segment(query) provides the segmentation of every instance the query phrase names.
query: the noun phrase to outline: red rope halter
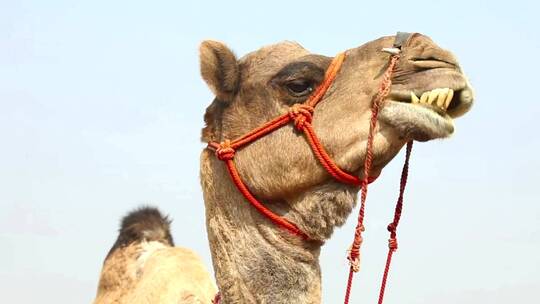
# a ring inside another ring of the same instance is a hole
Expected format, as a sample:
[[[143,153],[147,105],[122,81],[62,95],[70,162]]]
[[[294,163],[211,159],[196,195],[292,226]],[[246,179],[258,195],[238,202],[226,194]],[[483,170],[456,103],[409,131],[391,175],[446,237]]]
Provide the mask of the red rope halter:
[[[254,197],[240,177],[233,160],[235,155],[236,150],[292,122],[297,130],[303,132],[317,159],[329,174],[337,180],[341,182],[358,186],[363,182],[356,176],[350,174],[339,168],[331,158],[322,145],[315,132],[311,123],[313,118],[314,108],[322,98],[334,80],[345,58],[345,53],[341,53],[335,57],[327,69],[324,80],[317,88],[304,104],[296,104],[289,108],[288,113],[281,115],[240,137],[232,141],[226,139],[221,143],[212,142],[208,143],[208,148],[214,150],[218,158],[226,163],[227,168],[233,182],[240,192],[248,201],[253,206],[262,214],[278,226],[283,228],[296,235],[309,239],[309,237],[294,224],[282,217],[277,215],[267,208]],[[374,181],[375,177],[369,180]]]
[[[377,94],[372,103],[370,125],[364,165],[364,176],[363,180],[341,169],[331,158],[322,145],[315,132],[311,123],[313,118],[314,107],[318,104],[334,80],[345,58],[345,53],[338,54],[333,60],[327,70],[323,81],[304,104],[296,104],[289,108],[288,113],[281,115],[238,138],[234,140],[225,140],[221,143],[209,142],[207,148],[214,150],[218,159],[224,161],[234,184],[251,205],[275,224],[305,239],[310,237],[288,220],[275,214],[255,198],[242,180],[236,167],[234,161],[236,150],[292,122],[297,130],[303,132],[318,161],[331,176],[340,182],[354,185],[361,186],[361,202],[353,241],[347,256],[350,263],[350,267],[345,296],[345,304],[349,303],[350,294],[354,272],[359,272],[360,256],[360,248],[363,240],[362,235],[364,230],[365,205],[367,197],[368,184],[377,178],[369,176],[373,159],[373,143],[379,110],[389,93],[391,85],[391,76],[400,57],[399,50],[394,49]],[[382,304],[392,256],[397,247],[396,231],[400,219],[403,202],[403,196],[407,180],[409,160],[412,147],[412,140],[407,145],[405,162],[402,173],[399,196],[395,209],[394,220],[388,227],[390,234],[388,255],[380,290],[378,303]],[[398,32],[394,46],[400,47],[406,37]],[[218,304],[221,300],[219,292],[213,302]]]

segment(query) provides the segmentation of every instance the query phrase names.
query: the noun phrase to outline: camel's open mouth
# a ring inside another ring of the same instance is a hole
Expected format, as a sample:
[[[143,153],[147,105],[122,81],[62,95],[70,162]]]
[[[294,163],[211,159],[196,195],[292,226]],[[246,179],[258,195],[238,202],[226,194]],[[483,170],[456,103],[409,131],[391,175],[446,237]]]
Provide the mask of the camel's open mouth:
[[[427,91],[422,91],[418,90],[406,92],[401,91],[397,92],[391,92],[389,99],[393,101],[402,102],[424,107],[433,111],[443,117],[454,118],[463,114],[468,110],[472,101],[472,91],[467,87],[463,89],[456,90],[449,88],[437,88]]]
[[[473,100],[473,96],[472,89],[467,85],[463,87],[453,89],[446,87],[437,88],[430,90],[396,90],[391,92],[387,101],[381,112],[381,119],[401,131],[405,136],[422,141],[438,138],[442,138],[450,136],[454,130],[453,119],[466,113],[471,107]]]

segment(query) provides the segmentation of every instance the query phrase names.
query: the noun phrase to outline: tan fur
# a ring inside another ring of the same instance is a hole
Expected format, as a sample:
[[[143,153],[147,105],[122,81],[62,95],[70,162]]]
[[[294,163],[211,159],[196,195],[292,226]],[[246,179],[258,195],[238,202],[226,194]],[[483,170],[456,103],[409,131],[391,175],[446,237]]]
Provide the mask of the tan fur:
[[[147,304],[155,303],[172,304],[189,304],[210,303],[217,291],[213,282],[201,259],[192,251],[187,248],[159,246],[150,252],[145,252],[145,247],[149,244],[134,244],[114,253],[104,264],[97,296],[93,304],[109,304],[114,303]],[[140,258],[146,256],[142,262]]]
[[[104,263],[102,270],[98,288],[98,293],[94,302],[95,304],[116,303],[122,303],[122,298],[133,289],[136,281],[136,275],[135,262],[140,250],[137,245],[130,245],[121,250],[112,253],[108,259]]]
[[[207,83],[218,99],[225,102],[230,100],[238,88],[239,72],[235,55],[222,43],[215,41],[204,41],[200,47],[201,69],[201,74],[203,78]]]
[[[149,207],[144,207],[132,211],[123,219],[119,235],[104,263],[94,304],[152,304],[156,303],[167,304],[207,304],[211,302],[217,291],[214,282],[200,257],[188,248],[173,247],[172,238],[169,230],[170,220],[156,209]]]

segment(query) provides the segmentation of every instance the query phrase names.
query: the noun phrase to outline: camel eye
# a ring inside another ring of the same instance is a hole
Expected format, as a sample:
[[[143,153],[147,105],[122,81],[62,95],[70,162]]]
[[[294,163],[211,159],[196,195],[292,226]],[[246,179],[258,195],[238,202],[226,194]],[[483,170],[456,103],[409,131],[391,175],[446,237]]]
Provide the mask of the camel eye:
[[[286,86],[289,92],[294,96],[299,97],[304,96],[310,94],[313,90],[313,84],[311,81],[304,79],[297,79],[286,83]]]

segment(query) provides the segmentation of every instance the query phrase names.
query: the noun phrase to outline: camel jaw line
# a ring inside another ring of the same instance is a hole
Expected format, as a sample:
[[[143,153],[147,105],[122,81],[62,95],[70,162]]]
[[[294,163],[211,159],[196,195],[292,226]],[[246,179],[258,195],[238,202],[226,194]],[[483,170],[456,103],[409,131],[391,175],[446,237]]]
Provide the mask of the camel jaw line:
[[[426,141],[439,138],[446,138],[453,134],[454,130],[454,126],[453,119],[447,114],[439,110],[434,110],[432,106],[426,105],[421,105],[391,100],[387,100],[379,115],[381,122],[390,126],[397,130],[400,135],[406,138],[410,138],[419,141]]]

